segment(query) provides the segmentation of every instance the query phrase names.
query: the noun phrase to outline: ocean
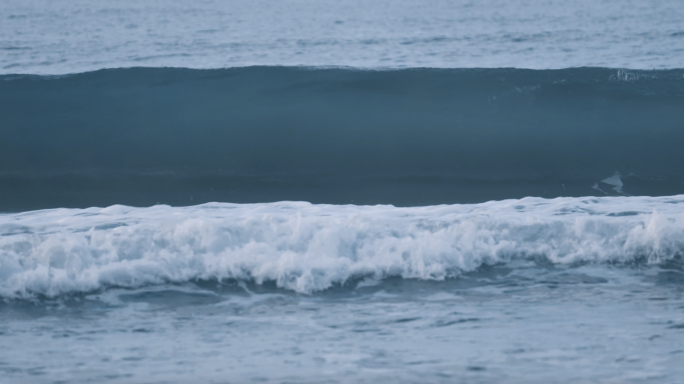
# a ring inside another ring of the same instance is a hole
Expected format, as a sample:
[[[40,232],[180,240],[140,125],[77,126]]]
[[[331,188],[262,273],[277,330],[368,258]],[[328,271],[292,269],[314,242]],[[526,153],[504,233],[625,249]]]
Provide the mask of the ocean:
[[[659,383],[681,383],[684,373],[684,150],[684,6],[678,1],[495,1],[305,1],[3,0],[0,11],[0,383]]]

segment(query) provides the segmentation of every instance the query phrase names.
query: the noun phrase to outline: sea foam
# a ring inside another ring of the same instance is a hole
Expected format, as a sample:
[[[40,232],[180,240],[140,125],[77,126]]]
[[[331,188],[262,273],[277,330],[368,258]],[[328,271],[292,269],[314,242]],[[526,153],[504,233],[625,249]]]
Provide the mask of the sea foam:
[[[684,195],[670,197],[532,198],[489,202],[473,205],[449,205],[403,208],[391,206],[317,205],[301,202],[250,204],[213,203],[187,207],[154,206],[147,208],[116,206],[105,208],[43,210],[0,216],[0,295],[6,298],[40,295],[49,296],[97,291],[113,287],[136,287],[165,283],[180,283],[200,279],[239,279],[259,283],[273,281],[280,287],[307,294],[356,278],[383,278],[393,276],[405,278],[441,280],[488,265],[524,258],[542,259],[554,264],[659,262],[677,260],[684,250]]]

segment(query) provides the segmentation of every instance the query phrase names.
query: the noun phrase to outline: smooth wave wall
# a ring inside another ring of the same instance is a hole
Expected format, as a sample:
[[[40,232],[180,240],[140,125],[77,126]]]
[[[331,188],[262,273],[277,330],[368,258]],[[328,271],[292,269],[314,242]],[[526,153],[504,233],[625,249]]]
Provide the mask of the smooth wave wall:
[[[684,70],[631,71],[596,68],[552,70],[494,69],[437,69],[367,70],[336,68],[250,67],[213,70],[162,68],[113,69],[65,76],[0,75],[0,112],[3,138],[0,142],[0,212],[45,208],[124,205],[147,206],[156,204],[189,205],[213,201],[244,203],[292,200],[339,204],[391,204],[405,206],[474,202],[530,196],[645,195],[676,195],[684,192]]]
[[[389,277],[440,280],[493,264],[529,260],[542,261],[542,265],[589,263],[636,264],[681,263],[684,246],[684,196],[668,197],[620,197],[505,200],[474,205],[451,205],[404,208],[389,206],[320,205],[298,202],[284,202],[265,204],[208,204],[190,207],[157,206],[148,208],[117,206],[104,208],[44,210],[0,216],[0,297],[54,296],[103,290],[109,287],[137,287],[166,283],[182,283],[199,279],[274,282],[280,287],[303,293],[315,292],[354,279],[380,279]]]

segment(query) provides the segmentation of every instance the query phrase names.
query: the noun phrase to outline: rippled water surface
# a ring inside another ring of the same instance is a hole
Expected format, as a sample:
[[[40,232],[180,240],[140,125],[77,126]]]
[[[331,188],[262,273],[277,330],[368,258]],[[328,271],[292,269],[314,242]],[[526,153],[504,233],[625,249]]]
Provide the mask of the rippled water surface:
[[[679,0],[580,0],[576,1],[546,0],[423,1],[419,0],[379,1],[246,0],[226,1],[211,0],[162,2],[147,0],[84,0],[62,1],[38,0],[4,0],[0,6],[0,74],[13,73],[51,74],[80,72],[105,68],[134,66],[212,68],[253,65],[281,65],[379,67],[484,67],[563,68],[585,66],[642,69],[680,68],[684,57],[684,8]]]
[[[22,346],[0,350],[0,370],[8,382],[101,382],[124,383],[231,382],[350,383],[361,382],[448,383],[458,380],[480,383],[592,382],[597,383],[677,383],[684,372],[681,363],[684,352],[684,289],[681,266],[617,268],[593,267],[552,268],[528,262],[514,267],[493,267],[442,282],[394,279],[357,281],[314,295],[302,295],[265,286],[226,281],[218,285],[216,281],[157,286],[132,290],[116,290],[43,301],[11,301],[0,306],[0,339],[4,345]]]

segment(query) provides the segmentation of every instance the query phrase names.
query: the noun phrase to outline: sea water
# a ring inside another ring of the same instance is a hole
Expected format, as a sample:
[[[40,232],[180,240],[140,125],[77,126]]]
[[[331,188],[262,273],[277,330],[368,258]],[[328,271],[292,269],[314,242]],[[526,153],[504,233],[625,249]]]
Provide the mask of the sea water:
[[[480,382],[677,382],[682,370],[684,315],[681,250],[684,246],[684,197],[529,198],[469,205],[396,208],[392,206],[314,205],[307,203],[235,204],[219,203],[179,208],[165,206],[43,210],[2,216],[2,328],[2,368],[7,382],[263,382],[452,382],[459,379]]]
[[[282,65],[380,67],[433,67],[452,68],[475,67],[562,68],[585,66],[642,69],[681,68],[681,59],[684,54],[684,11],[679,0],[518,0],[469,0],[321,1],[309,0],[157,1],[119,0],[115,2],[100,0],[4,0],[0,12],[0,73],[63,74],[115,67],[164,67],[215,68],[256,65]]]
[[[0,383],[455,383],[679,383],[684,373],[684,132],[683,7],[676,1],[372,1],[173,1],[6,1],[0,4],[0,330]]]

